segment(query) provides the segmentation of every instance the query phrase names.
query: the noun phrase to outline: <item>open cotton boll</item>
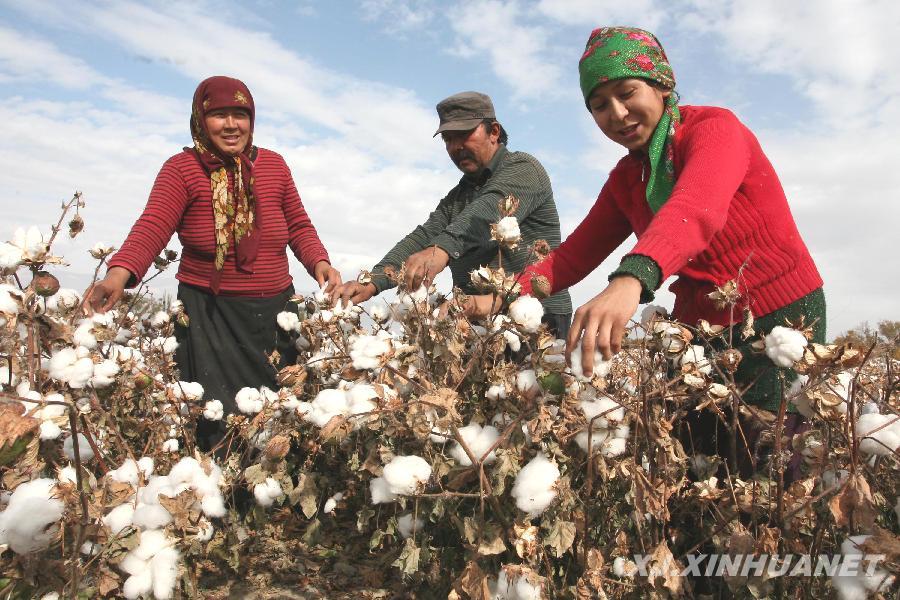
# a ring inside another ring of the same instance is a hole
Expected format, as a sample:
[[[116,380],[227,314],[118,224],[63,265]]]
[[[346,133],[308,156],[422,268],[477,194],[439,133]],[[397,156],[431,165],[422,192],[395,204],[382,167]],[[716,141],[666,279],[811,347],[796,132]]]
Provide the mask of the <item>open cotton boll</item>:
[[[496,441],[499,436],[498,430],[490,425],[482,427],[481,424],[473,423],[458,430],[463,440],[474,455],[476,459],[480,458]],[[462,466],[471,466],[472,462],[461,445],[456,441],[450,451],[451,456]],[[492,450],[483,460],[484,465],[496,461],[496,454]]]
[[[372,479],[370,482],[370,489],[371,499],[373,504],[388,503],[396,501],[398,499],[398,495],[391,490],[390,486],[384,477],[380,476]]]
[[[398,530],[403,538],[408,538],[416,531],[420,530],[424,525],[424,521],[421,519],[414,519],[414,515],[411,513],[407,513],[398,518],[397,521]]]
[[[107,359],[98,363],[93,366],[93,374],[89,381],[90,385],[95,388],[102,388],[107,387],[115,382],[115,376],[119,373],[120,369],[118,365],[114,360]]]
[[[209,521],[204,518],[201,518],[197,525],[198,530],[194,537],[201,542],[206,542],[212,539],[215,532],[215,528]]]
[[[79,455],[82,462],[91,461],[94,457],[94,452],[87,439],[83,434],[79,433],[78,435]],[[73,439],[70,434],[63,442],[63,451],[65,456],[70,460],[74,461],[75,457]]]
[[[353,362],[353,368],[360,370],[364,370],[375,369],[381,366],[383,356],[391,351],[391,345],[388,339],[373,335],[360,335],[354,337],[351,342],[350,356]]]
[[[197,382],[179,381],[169,385],[172,391],[173,397],[179,400],[194,401],[201,399],[204,392],[203,386]]]
[[[152,580],[152,575],[148,565],[146,569],[138,574],[132,575],[125,580],[122,590],[123,596],[128,600],[135,600],[150,593],[153,587]]]
[[[887,572],[877,566],[873,569],[868,561],[861,560],[868,556],[864,554],[860,547],[871,536],[865,535],[848,536],[841,544],[841,556],[846,557],[859,557],[860,561],[858,573],[853,575],[840,575],[840,568],[837,573],[830,578],[840,600],[851,600],[868,598],[869,594],[887,591],[893,583],[894,577]]]
[[[147,530],[158,529],[163,527],[172,521],[172,516],[164,507],[159,504],[140,504],[135,510],[132,519],[133,525]]]
[[[592,450],[599,449],[600,453],[609,458],[621,455],[625,451],[630,430],[627,425],[621,425],[614,428],[606,429],[608,428],[595,429],[591,432],[585,430],[578,433],[575,438],[576,442],[583,451],[588,452],[588,446],[589,440]]]
[[[557,465],[549,460],[543,453],[538,453],[517,475],[511,492],[516,501],[516,506],[532,518],[541,514],[552,502],[556,496],[555,485],[559,478],[560,473]]]
[[[527,369],[517,373],[515,381],[517,390],[522,393],[527,393],[538,387],[537,377],[535,371],[532,369]]]
[[[213,399],[205,403],[203,415],[206,419],[214,421],[221,420],[224,416],[224,407],[221,401]]]
[[[510,305],[509,310],[509,315],[512,320],[527,332],[532,333],[536,332],[540,327],[544,311],[543,306],[539,300],[532,296],[521,296]]]
[[[178,439],[171,438],[164,441],[160,449],[164,452],[178,452],[180,447]]]
[[[235,400],[238,408],[242,413],[249,414],[255,414],[262,411],[264,404],[259,390],[251,387],[244,387],[239,390],[235,397]]]
[[[604,361],[600,352],[595,350],[594,352],[593,373],[591,378],[585,376],[582,364],[582,349],[580,341],[572,351],[570,360],[571,366],[571,371],[578,381],[587,382],[593,378],[606,376],[610,372],[611,361]]]
[[[704,374],[708,374],[712,371],[712,366],[708,358],[705,357],[705,347],[698,345],[690,345],[678,359],[678,365],[683,367],[688,364],[694,364],[699,372]]]
[[[276,314],[276,322],[281,329],[287,332],[293,332],[298,330],[300,326],[300,320],[297,312],[283,311]]]
[[[127,527],[132,526],[133,522],[132,518],[135,511],[134,507],[129,501],[114,508],[102,518],[104,524],[109,528],[113,536],[118,534]]]
[[[58,439],[62,435],[62,430],[58,425],[51,421],[46,420],[41,422],[40,427],[40,439],[46,441]]]
[[[781,326],[775,326],[765,338],[765,351],[768,357],[779,367],[788,368],[801,358],[808,341],[801,331]]]
[[[170,319],[170,315],[165,311],[159,311],[150,316],[150,323],[152,327],[157,328],[161,327],[169,323]]]
[[[280,483],[272,477],[268,477],[264,482],[254,486],[254,495],[259,505],[265,507],[271,506],[278,497],[282,495],[282,489]]]
[[[14,270],[22,263],[23,259],[22,250],[16,246],[8,242],[0,243],[0,270]],[[6,324],[1,322],[0,321],[0,325]],[[0,291],[0,295],[2,295],[2,291]]]
[[[579,405],[589,425],[593,422],[593,429],[603,429],[611,427],[611,422],[617,423],[623,420],[625,416],[625,408],[609,396],[603,395],[592,399],[593,391],[585,390],[578,395],[581,400]]]
[[[174,547],[169,547],[161,550],[151,559],[150,564],[152,579],[152,586],[153,594],[156,600],[167,600],[171,598],[177,581],[179,553]]]
[[[137,486],[139,479],[139,467],[137,462],[133,459],[127,457],[119,468],[109,471],[108,476],[115,481],[126,483]]]
[[[18,376],[13,372],[11,372],[8,366],[4,365],[0,367],[0,389],[7,387],[15,387],[18,383]],[[0,322],[0,326],[2,326],[3,322]],[[2,320],[1,316],[0,320]]]
[[[57,481],[61,483],[77,484],[77,476],[75,468],[70,464],[65,467],[59,468],[57,476]]]
[[[508,346],[510,351],[515,352],[519,352],[521,348],[521,339],[515,332],[511,331],[504,331],[502,335]]]
[[[198,475],[204,475],[203,470],[198,461],[192,457],[184,457],[177,462],[170,470],[168,476],[170,482],[174,485],[181,483],[188,483],[193,482]]]
[[[141,458],[137,462],[138,467],[144,475],[148,479],[152,474],[155,467],[154,458],[146,456]]]
[[[391,492],[401,495],[413,495],[419,492],[431,477],[432,466],[420,456],[410,455],[408,456],[396,456],[384,467],[383,476],[388,485]]]
[[[505,385],[491,385],[487,391],[485,395],[487,399],[492,400],[505,399],[507,394]]]
[[[56,480],[48,478],[42,478],[19,484],[12,493],[6,508],[0,515],[0,539],[4,540],[15,553],[22,554],[33,552],[47,548],[55,538],[58,531],[58,522],[62,517],[65,508],[63,502],[54,497]]]
[[[174,547],[176,540],[172,538],[163,530],[150,530],[141,533],[139,545],[132,551],[138,558],[145,560],[149,560],[159,552],[165,548]]]
[[[388,320],[390,313],[389,309],[386,304],[381,303],[377,303],[372,306],[369,311],[369,315],[375,322],[379,323],[383,323]]]
[[[347,393],[343,389],[321,389],[311,403],[311,409],[305,416],[306,420],[320,427],[324,427],[331,418],[337,415],[343,415],[347,413],[349,408]]]
[[[506,216],[499,220],[495,228],[496,235],[500,242],[508,244],[515,244],[522,238],[518,221],[515,216]]]
[[[79,357],[76,349],[69,347],[57,351],[52,354],[47,366],[50,377],[62,383],[67,383],[71,388],[79,389],[86,386],[94,373],[94,362],[88,357]]]
[[[892,454],[900,445],[900,417],[892,414],[886,415],[873,413],[860,416],[856,424],[856,435],[859,440],[859,450],[870,455],[886,456]]]
[[[497,579],[494,600],[542,600],[544,597],[540,586],[536,586],[532,584],[523,576],[515,578],[510,578],[505,569],[501,569]]]
[[[667,310],[663,307],[651,304],[646,306],[641,312],[640,319],[641,325],[646,329],[654,319],[654,317],[659,318],[666,318],[667,314]]]

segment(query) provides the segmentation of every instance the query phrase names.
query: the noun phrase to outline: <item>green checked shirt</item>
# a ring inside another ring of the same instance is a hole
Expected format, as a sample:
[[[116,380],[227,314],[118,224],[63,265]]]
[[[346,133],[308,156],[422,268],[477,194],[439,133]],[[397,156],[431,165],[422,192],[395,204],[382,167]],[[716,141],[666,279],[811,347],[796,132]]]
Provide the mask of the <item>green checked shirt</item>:
[[[510,152],[501,144],[484,172],[477,181],[467,175],[443,198],[424,224],[417,227],[393,247],[373,269],[373,283],[379,293],[394,286],[383,271],[388,264],[398,269],[413,254],[435,244],[449,254],[453,285],[468,294],[480,294],[471,282],[469,273],[483,265],[498,266],[498,243],[491,239],[490,225],[500,220],[498,201],[508,195],[517,197],[521,204],[514,215],[519,222],[521,241],[515,250],[502,249],[502,265],[507,272],[521,272],[529,262],[531,244],[543,238],[555,249],[561,242],[560,225],[549,178],[541,164],[531,155],[521,152]],[[553,314],[570,314],[573,309],[568,291],[562,291],[542,301],[546,312]]]

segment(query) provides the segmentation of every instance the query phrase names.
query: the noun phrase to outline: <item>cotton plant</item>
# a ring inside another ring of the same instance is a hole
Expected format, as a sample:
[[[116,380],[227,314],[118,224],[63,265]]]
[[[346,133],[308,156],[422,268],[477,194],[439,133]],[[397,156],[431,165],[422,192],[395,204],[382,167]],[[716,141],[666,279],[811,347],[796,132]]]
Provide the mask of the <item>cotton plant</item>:
[[[0,545],[7,544],[9,548],[18,554],[27,554],[46,549],[55,539],[59,531],[59,524],[65,509],[63,502],[57,498],[56,488],[57,480],[48,478],[39,478],[19,484],[12,493],[5,508],[0,514]]]
[[[382,330],[374,335],[359,335],[351,337],[350,355],[353,367],[359,370],[371,370],[379,368],[382,365],[385,358],[392,350],[390,333]]]
[[[493,446],[499,437],[499,431],[494,427],[490,425],[483,426],[477,423],[472,423],[458,429],[459,435],[477,460],[484,456],[483,463],[488,465],[496,460],[496,454],[493,450],[485,456],[486,452]],[[449,454],[462,466],[471,466],[472,462],[460,442],[454,442]]]
[[[245,387],[240,389],[235,396],[235,401],[239,411],[246,414],[256,414],[262,411],[265,407],[274,405],[280,401],[278,393],[265,386],[259,388]]]
[[[870,538],[869,534],[850,536],[841,543],[841,555],[846,561],[848,557],[856,557],[859,562],[859,568],[855,574],[841,574],[841,569],[831,576],[831,580],[840,600],[863,600],[873,594],[888,591],[893,583],[894,577],[879,567],[872,568],[867,561],[871,559],[862,551],[861,546]]]
[[[593,388],[587,388],[579,394],[579,406],[588,423],[587,427],[576,435],[575,440],[579,447],[586,452],[598,449],[605,457],[610,458],[624,454],[630,431],[629,425],[623,423],[625,416],[625,408],[608,395],[603,394],[597,395]]]
[[[156,600],[167,600],[173,597],[178,577],[178,569],[181,557],[180,553],[175,546],[177,540],[161,530],[150,530],[142,533],[138,546],[127,553],[118,566],[122,572],[128,575],[123,584],[122,593],[126,599],[131,600],[152,595]]]
[[[855,425],[855,431],[859,444],[859,450],[867,455],[882,456],[893,455],[900,447],[900,416],[892,414],[869,413],[860,415]]]
[[[365,425],[366,418],[353,418],[377,410],[379,397],[373,386],[367,384],[347,383],[335,389],[321,389],[311,403],[300,402],[296,409],[303,419],[319,427],[323,427],[336,416],[351,419],[355,430]]]

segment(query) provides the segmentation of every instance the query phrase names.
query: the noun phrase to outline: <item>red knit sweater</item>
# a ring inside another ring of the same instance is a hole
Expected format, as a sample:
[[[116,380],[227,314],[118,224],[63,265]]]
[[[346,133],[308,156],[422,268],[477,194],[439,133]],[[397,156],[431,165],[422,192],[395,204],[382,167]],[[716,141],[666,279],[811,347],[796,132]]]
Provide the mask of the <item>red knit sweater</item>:
[[[692,325],[702,318],[716,324],[728,324],[743,319],[739,310],[731,320],[729,312],[717,310],[707,295],[717,286],[737,277],[743,264],[738,286],[754,315],[763,317],[821,287],[823,282],[796,226],[779,179],[752,132],[728,110],[712,107],[680,106],[682,120],[674,141],[676,181],[672,195],[654,216],[645,197],[649,167],[643,154],[631,153],[618,162],[588,215],[570,236],[543,261],[528,268],[522,280],[524,293],[531,293],[531,275],[546,275],[554,293],[578,282],[593,270],[634,231],[639,241],[629,254],[642,255],[654,259],[661,271],[660,283],[673,274],[680,277],[668,288],[676,295],[673,317]]]
[[[135,277],[130,284],[140,280],[176,230],[183,248],[177,276],[178,281],[207,289],[214,269],[215,241],[210,179],[194,156],[182,152],[166,160],[157,177],[142,215],[138,218],[121,248],[109,261],[109,265],[127,268]],[[262,224],[262,237],[253,273],[236,271],[233,243],[229,249],[222,273],[220,295],[265,297],[280,293],[292,283],[286,251],[288,245],[311,275],[316,262],[329,259],[313,225],[303,206],[289,169],[282,157],[275,152],[260,148],[253,166],[254,190]]]

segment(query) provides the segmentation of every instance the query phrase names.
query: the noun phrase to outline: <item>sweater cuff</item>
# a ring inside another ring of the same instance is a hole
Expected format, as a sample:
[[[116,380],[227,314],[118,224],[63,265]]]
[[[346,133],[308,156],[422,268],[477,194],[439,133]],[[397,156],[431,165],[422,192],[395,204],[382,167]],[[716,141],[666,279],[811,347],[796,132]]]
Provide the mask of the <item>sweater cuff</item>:
[[[641,283],[642,289],[640,300],[641,303],[647,303],[653,301],[654,297],[654,292],[659,286],[661,282],[661,270],[657,262],[651,258],[643,255],[631,254],[624,257],[621,262],[619,267],[608,277],[610,281],[617,277],[628,275],[635,277]]]
[[[376,295],[393,288],[397,286],[387,275],[384,271],[384,267],[380,266],[373,267],[371,274],[371,283],[376,287]]]
[[[430,245],[435,245],[448,253],[451,261],[460,258],[463,252],[463,244],[458,239],[447,232],[444,231],[433,239]]]

